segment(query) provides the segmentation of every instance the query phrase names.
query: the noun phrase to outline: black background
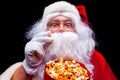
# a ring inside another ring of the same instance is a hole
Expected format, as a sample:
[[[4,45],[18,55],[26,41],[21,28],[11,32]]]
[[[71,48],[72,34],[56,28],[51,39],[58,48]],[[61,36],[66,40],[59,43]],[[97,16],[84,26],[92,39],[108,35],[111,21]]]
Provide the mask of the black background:
[[[1,9],[2,7],[0,14],[1,12],[1,28],[0,32],[1,34],[1,44],[0,64],[0,73],[1,73],[6,70],[9,66],[24,59],[24,46],[26,42],[25,35],[26,29],[32,25],[36,21],[40,18],[41,18],[43,11],[44,7],[53,2],[59,0],[35,0],[27,1],[18,0],[14,1],[6,1],[1,3],[3,3]],[[113,71],[115,75],[119,78],[120,76],[120,63],[119,56],[118,56],[120,52],[119,49],[119,36],[120,38],[119,33],[120,32],[118,28],[119,28],[119,8],[116,1],[109,1],[105,2],[104,0],[93,1],[95,0],[73,0],[75,1],[65,0],[71,2],[72,4],[77,5],[83,4],[86,6],[86,10],[88,18],[88,20],[93,29],[96,34],[96,40],[98,44],[99,45],[95,48],[103,55]]]

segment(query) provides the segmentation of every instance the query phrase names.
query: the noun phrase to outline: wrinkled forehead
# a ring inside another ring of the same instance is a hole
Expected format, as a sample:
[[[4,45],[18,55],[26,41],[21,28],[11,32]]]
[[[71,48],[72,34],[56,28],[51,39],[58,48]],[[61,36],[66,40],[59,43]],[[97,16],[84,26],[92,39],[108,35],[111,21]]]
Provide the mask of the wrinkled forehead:
[[[71,21],[73,20],[69,17],[62,15],[58,15],[53,17],[49,20],[52,21]]]

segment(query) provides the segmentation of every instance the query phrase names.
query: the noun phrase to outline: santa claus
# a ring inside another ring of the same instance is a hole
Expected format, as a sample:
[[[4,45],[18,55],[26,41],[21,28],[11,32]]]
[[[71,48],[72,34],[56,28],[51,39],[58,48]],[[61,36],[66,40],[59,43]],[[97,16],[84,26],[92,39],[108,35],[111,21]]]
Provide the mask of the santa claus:
[[[54,61],[58,59],[58,58],[62,58],[65,60],[74,60],[78,62],[83,64],[85,67],[90,73],[90,80],[117,80],[117,79],[110,68],[103,56],[96,50],[95,49],[96,42],[95,41],[95,35],[93,31],[90,26],[89,26],[87,21],[87,17],[85,13],[85,9],[83,5],[79,6],[72,5],[72,4],[65,1],[58,1],[45,7],[43,14],[42,19],[36,22],[30,29],[26,34],[26,38],[29,40],[25,46],[25,58],[23,62],[17,63],[13,65],[8,69],[1,75],[0,80],[32,80],[30,79],[37,80],[43,80],[44,78],[44,72],[45,64],[50,61]]]

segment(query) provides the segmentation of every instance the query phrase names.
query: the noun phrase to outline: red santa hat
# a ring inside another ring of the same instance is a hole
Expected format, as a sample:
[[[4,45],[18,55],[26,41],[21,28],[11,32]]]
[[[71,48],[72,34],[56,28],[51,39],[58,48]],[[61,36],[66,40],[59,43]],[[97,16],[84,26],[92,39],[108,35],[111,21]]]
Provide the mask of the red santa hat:
[[[84,5],[82,5],[76,6],[68,2],[64,1],[59,1],[55,2],[51,4],[46,7],[45,8],[43,14],[43,18],[49,14],[57,12],[69,12],[73,14],[74,14],[79,18],[86,24],[88,24],[88,21],[85,9]]]

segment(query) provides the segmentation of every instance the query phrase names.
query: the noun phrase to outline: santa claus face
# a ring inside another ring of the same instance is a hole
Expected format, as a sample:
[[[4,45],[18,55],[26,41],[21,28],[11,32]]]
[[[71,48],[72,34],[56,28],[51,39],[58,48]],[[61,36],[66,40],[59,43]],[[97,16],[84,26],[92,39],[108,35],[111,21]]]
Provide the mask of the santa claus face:
[[[60,32],[75,32],[75,27],[74,29],[75,25],[74,23],[70,18],[60,15],[55,17],[54,17],[48,22],[47,26],[47,30],[53,32],[51,33]]]
[[[50,46],[49,46],[47,50],[49,54],[53,54],[49,56],[53,57],[53,55],[58,57],[58,56],[60,57],[65,57],[66,55],[70,55],[71,54],[70,50],[67,51],[66,48],[70,47],[68,48],[70,49],[71,48],[70,45],[72,45],[72,44],[77,37],[75,36],[78,34],[75,34],[75,24],[72,20],[71,18],[61,15],[57,15],[57,16],[51,18],[47,25],[47,31],[51,31],[52,32],[51,36],[53,36],[51,37],[55,39],[54,40]],[[68,52],[66,54],[66,51]],[[62,55],[64,54],[64,56]],[[64,43],[61,43],[62,42]],[[54,54],[55,53],[57,54]]]

